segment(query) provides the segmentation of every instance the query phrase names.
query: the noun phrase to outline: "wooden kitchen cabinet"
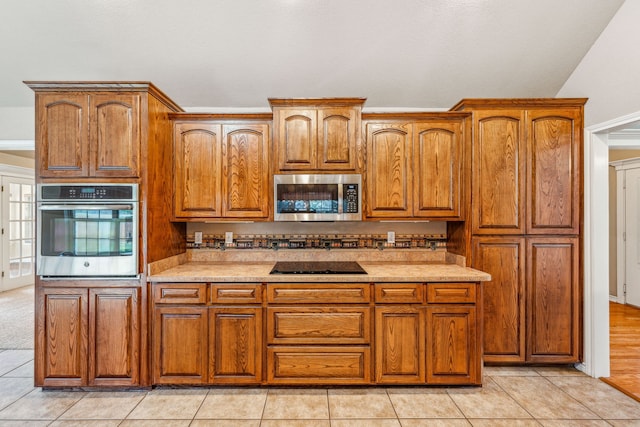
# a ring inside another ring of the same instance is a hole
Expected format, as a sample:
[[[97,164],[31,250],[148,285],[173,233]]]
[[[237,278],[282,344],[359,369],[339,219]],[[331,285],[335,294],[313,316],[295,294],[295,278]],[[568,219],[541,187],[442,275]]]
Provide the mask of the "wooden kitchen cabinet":
[[[138,177],[140,173],[141,127],[141,95],[137,93],[115,92],[37,92],[36,97],[36,137],[38,141],[39,152],[37,168],[39,176],[45,178],[70,178],[93,177],[109,178],[118,177]]]
[[[176,219],[221,218],[267,218],[269,214],[270,187],[269,170],[270,128],[268,123],[257,121],[246,122],[236,121],[217,122],[208,120],[196,120],[176,119],[174,127],[174,211]]]
[[[153,331],[153,384],[205,384],[208,380],[207,368],[208,362],[208,310],[206,306],[165,306],[157,305],[154,310]]]
[[[473,238],[473,267],[491,274],[491,281],[483,282],[484,342],[483,348],[485,362],[517,362],[522,363],[526,360],[525,345],[526,318],[525,313],[526,297],[525,284],[526,272],[525,268],[526,254],[525,238],[518,236],[503,236],[497,237],[479,236]]]
[[[582,138],[584,99],[465,99],[455,106],[452,110],[473,112],[473,145],[471,212],[470,220],[471,266],[490,273],[493,280],[484,284],[485,361],[492,363],[574,363],[580,361],[581,331],[580,327],[582,278],[574,271],[579,271],[582,253],[579,249],[582,232],[583,143]]]
[[[140,288],[90,288],[89,293],[89,330],[90,356],[88,365],[90,386],[133,386],[140,383],[140,321],[141,315]]]
[[[580,250],[579,239],[574,237],[532,237],[527,239],[527,319],[529,327],[527,334],[527,359],[534,363],[573,363],[581,357],[580,344],[580,314],[581,308],[579,258]]]
[[[473,363],[480,359],[481,346],[478,337],[478,329],[476,315],[476,308],[472,306],[451,305],[439,305],[427,306],[427,346],[426,379],[428,384],[482,384],[481,363]]]
[[[461,219],[463,194],[461,187],[463,176],[463,159],[466,143],[466,130],[465,122],[467,114],[458,115],[454,114],[433,114],[409,114],[394,116],[387,114],[364,114],[366,141],[366,196],[364,201],[366,217],[371,219],[398,218],[414,218],[448,220]]]
[[[210,377],[209,382],[213,383],[248,384],[259,384],[262,379],[262,335],[263,331],[262,322],[262,307],[213,307],[209,309],[209,343],[210,347],[209,352]]]
[[[426,339],[425,310],[423,306],[418,306],[401,304],[394,305],[375,306],[375,326],[376,336],[375,359],[375,381],[382,384],[414,384],[425,383],[425,365],[426,361],[425,352]]]
[[[36,318],[36,352],[35,383],[39,386],[134,386],[140,384],[140,371],[141,355],[140,306],[141,288],[40,287],[37,294],[38,314]]]
[[[360,167],[357,157],[361,147],[361,110],[365,100],[360,98],[286,99],[272,99],[268,100],[273,110],[275,173],[286,173],[294,171],[320,172],[331,171],[359,171]]]
[[[35,385],[44,387],[49,386],[86,386],[88,382],[88,325],[89,321],[88,306],[88,288],[38,288],[36,296],[36,314],[35,343],[36,347],[35,358]]]

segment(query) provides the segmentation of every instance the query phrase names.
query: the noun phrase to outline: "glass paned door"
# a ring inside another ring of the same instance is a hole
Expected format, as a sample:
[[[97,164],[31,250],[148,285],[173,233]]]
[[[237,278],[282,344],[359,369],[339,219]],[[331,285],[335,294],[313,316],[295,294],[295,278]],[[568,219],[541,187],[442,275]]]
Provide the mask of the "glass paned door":
[[[35,237],[35,189],[33,180],[15,177],[2,176],[2,276],[0,284],[0,290],[6,290],[34,283]]]

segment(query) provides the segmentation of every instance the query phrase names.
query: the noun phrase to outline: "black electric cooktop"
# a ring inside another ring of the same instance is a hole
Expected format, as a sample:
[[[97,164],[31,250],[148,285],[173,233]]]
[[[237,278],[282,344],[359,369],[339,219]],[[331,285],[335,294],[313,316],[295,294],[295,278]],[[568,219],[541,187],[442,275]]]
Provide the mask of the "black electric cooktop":
[[[367,274],[365,270],[355,261],[280,261],[275,264],[270,273],[271,274]]]

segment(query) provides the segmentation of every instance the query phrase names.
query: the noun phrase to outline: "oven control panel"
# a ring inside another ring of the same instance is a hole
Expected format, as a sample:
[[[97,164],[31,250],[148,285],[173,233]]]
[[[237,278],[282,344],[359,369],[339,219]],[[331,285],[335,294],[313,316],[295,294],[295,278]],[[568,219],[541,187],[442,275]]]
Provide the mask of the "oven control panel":
[[[62,201],[71,201],[75,200],[80,201],[86,200],[119,201],[137,201],[137,184],[110,184],[97,185],[75,184],[42,184],[39,193],[41,201],[51,201],[55,200]]]

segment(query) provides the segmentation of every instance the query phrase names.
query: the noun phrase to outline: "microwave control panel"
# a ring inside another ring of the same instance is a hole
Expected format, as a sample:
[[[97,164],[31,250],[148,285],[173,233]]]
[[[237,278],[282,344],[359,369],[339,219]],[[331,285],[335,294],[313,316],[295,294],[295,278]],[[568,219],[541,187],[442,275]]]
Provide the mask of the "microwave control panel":
[[[358,198],[359,191],[358,184],[343,184],[343,209],[344,213],[358,213]]]

